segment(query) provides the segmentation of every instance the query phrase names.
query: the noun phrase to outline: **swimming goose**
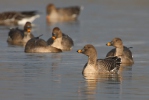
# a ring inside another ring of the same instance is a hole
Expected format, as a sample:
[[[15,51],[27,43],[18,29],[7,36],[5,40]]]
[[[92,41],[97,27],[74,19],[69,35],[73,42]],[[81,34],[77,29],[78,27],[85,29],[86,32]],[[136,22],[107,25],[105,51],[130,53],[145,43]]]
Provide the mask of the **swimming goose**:
[[[65,21],[69,21],[76,20],[78,17],[82,8],[82,7],[77,6],[73,6],[61,8],[56,8],[54,4],[48,4],[46,9],[47,17],[47,21],[50,22],[56,22],[61,21],[59,22]]]
[[[107,43],[106,45],[109,46],[114,46],[115,48],[108,52],[106,56],[106,57],[113,56],[117,56],[121,58],[122,64],[133,64],[134,63],[132,55],[132,53],[129,48],[128,48],[125,46],[123,46],[123,43],[121,39],[119,38],[114,38],[112,41]]]
[[[20,45],[24,44],[23,45],[30,39],[34,37],[32,33],[31,32],[32,27],[30,22],[26,22],[26,24],[24,26],[24,30],[21,30],[17,28],[14,28],[10,29],[9,34],[8,32],[8,37],[7,42],[10,44],[16,45],[14,44],[19,45],[20,43]]]
[[[27,21],[32,22],[37,18],[41,16],[37,14],[37,11],[21,11],[23,12],[19,11],[21,12],[17,11],[19,12],[15,11],[11,11],[9,12],[4,12],[0,13],[0,25],[24,25]]]
[[[74,44],[72,39],[67,35],[63,33],[62,32],[60,29],[61,28],[55,27],[52,32],[52,38],[49,38],[47,41],[48,45],[50,45],[54,47],[58,48],[64,51],[68,51],[71,50]]]
[[[83,74],[90,73],[117,73],[119,69],[121,61],[121,59],[117,57],[109,57],[102,59],[97,59],[97,52],[94,46],[90,44],[88,44],[84,46],[84,48],[77,51],[79,53],[86,54],[84,55],[88,56],[88,61],[85,65],[82,72]]]
[[[27,53],[41,53],[50,52],[55,53],[62,52],[62,50],[51,46],[46,44],[48,43],[44,40],[39,38],[41,35],[38,37],[36,37],[31,39],[27,42],[25,46],[25,50],[23,50]]]

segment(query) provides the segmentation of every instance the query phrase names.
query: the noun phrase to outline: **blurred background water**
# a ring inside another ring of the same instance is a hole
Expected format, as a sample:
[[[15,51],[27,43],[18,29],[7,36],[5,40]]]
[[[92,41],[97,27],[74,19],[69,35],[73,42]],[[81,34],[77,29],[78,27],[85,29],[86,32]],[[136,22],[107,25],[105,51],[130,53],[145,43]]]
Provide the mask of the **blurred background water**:
[[[0,26],[0,94],[0,100],[100,100],[98,99],[105,100],[141,100],[139,99],[148,100],[149,98],[149,73],[148,75],[149,67],[149,58],[148,54],[149,50],[149,43],[148,39],[149,35],[149,1],[147,0],[72,0],[13,0],[0,0],[0,12],[7,11],[14,11],[37,10],[40,12],[40,17],[34,21],[35,26],[32,33],[36,36],[43,34],[42,38],[46,40],[51,36],[52,30],[57,25],[62,31],[70,36],[74,41],[74,46],[72,51],[55,54],[56,53],[35,53],[37,54],[24,53],[24,47],[8,45],[6,41],[8,36],[9,27],[4,26]],[[98,58],[104,58],[107,52],[114,47],[107,47],[105,44],[113,39],[115,37],[120,37],[123,41],[124,45],[130,47],[134,47],[130,50],[132,51],[135,63],[133,66],[122,67],[119,75],[114,76],[110,75],[102,76],[88,76],[84,77],[81,73],[84,65],[87,61],[87,57],[84,55],[76,53],[77,50],[82,48],[86,44],[93,44],[96,48],[98,52]],[[75,5],[85,6],[79,17],[77,21],[73,22],[55,23],[47,26],[45,18],[46,16],[45,9],[47,4],[54,3],[58,7],[65,7]]]

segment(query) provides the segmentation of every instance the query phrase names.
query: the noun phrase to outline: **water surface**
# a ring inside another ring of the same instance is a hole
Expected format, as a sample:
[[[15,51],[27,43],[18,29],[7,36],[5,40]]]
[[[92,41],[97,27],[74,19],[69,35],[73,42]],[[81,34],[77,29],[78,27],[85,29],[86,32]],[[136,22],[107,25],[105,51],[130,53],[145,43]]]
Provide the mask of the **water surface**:
[[[105,100],[141,100],[139,99],[148,100],[149,98],[149,73],[148,75],[149,67],[149,56],[148,58],[149,46],[148,36],[149,28],[149,11],[148,13],[149,5],[149,1],[145,0],[104,0],[84,0],[86,1],[75,0],[70,2],[69,0],[55,0],[51,1],[47,0],[38,1],[34,0],[25,0],[27,1],[19,0],[0,0],[0,11],[12,11],[37,10],[41,12],[41,17],[33,22],[35,25],[33,33],[36,36],[43,34],[42,38],[46,40],[51,36],[51,32],[54,27],[57,26],[65,33],[72,37],[75,45],[72,51],[68,52],[58,53],[45,53],[37,54],[39,53],[32,54],[28,53],[24,53],[24,47],[8,45],[6,42],[9,30],[9,27],[0,26],[0,30],[0,96],[1,100],[100,100],[98,99]],[[84,77],[81,73],[84,65],[87,61],[87,57],[85,55],[79,54],[75,51],[82,48],[86,44],[93,44],[96,48],[98,52],[98,58],[104,58],[107,52],[114,47],[107,47],[105,44],[113,39],[115,37],[120,37],[123,41],[124,45],[129,47],[133,47],[132,50],[135,63],[133,66],[122,67],[120,75],[89,75]],[[62,7],[73,5],[84,5],[84,10],[82,11],[78,21],[72,22],[58,23],[47,25],[45,19],[45,8],[48,3],[53,3],[57,6]]]

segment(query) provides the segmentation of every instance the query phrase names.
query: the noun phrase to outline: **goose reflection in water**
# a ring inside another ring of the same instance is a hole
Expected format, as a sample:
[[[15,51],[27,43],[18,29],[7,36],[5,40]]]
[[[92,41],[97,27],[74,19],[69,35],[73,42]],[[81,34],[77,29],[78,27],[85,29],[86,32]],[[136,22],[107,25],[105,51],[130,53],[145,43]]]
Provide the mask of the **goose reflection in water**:
[[[112,94],[113,90],[115,93],[115,88],[118,95],[120,92],[120,87],[121,89],[120,85],[122,80],[121,75],[117,74],[83,74],[83,76],[85,80],[85,86],[83,88],[79,88],[79,96],[80,94],[82,98],[86,98],[86,100],[96,100],[97,98],[97,96],[103,95],[103,92],[111,92]]]
[[[51,60],[55,59],[54,62],[53,60],[51,65],[52,67],[51,66],[52,72],[56,70],[58,68],[59,64],[61,61],[62,55],[58,53],[54,53],[53,55],[52,53]],[[55,60],[56,60],[56,61],[55,62]]]
[[[101,95],[106,94],[108,93],[109,95],[114,94],[118,94],[116,95],[115,95],[117,99],[118,98],[119,98],[121,94],[122,90],[123,91],[121,86],[123,83],[123,79],[126,80],[122,77],[126,75],[127,77],[130,81],[131,83],[131,76],[133,75],[129,75],[127,74],[131,74],[132,67],[127,65],[124,65],[124,64],[120,66],[119,74],[83,74],[84,80],[85,78],[85,83],[86,83],[85,87],[79,90],[81,95],[86,97],[87,100],[96,100],[96,96],[100,96]]]

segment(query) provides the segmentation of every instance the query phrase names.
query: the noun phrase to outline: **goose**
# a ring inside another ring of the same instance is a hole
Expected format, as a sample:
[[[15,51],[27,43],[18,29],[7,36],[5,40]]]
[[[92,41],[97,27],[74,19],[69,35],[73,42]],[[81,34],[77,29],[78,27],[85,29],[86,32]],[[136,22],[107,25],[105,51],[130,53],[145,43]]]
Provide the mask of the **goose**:
[[[46,17],[48,22],[57,22],[61,21],[59,22],[68,21],[72,21],[77,19],[80,13],[83,8],[84,7],[76,6],[62,7],[64,8],[60,7],[62,8],[56,8],[55,5],[50,3],[50,4],[47,5],[46,10],[47,16]]]
[[[132,53],[128,47],[124,46],[122,40],[121,39],[116,37],[117,38],[115,38],[110,42],[109,42],[105,45],[110,46],[114,46],[115,48],[111,50],[107,53],[106,57],[115,56],[117,56],[121,58],[122,65],[123,64],[133,64],[134,62],[133,58]]]
[[[121,58],[115,57],[117,56],[113,57],[107,57],[103,59],[97,59],[97,52],[94,46],[90,44],[85,45],[82,49],[77,50],[78,53],[81,53],[87,56],[88,56],[88,61],[85,65],[82,72],[84,74],[92,74],[96,73],[94,74],[103,73],[118,73],[121,62]]]
[[[33,22],[35,19],[40,17],[40,16],[37,11],[10,11],[6,12],[1,12],[0,15],[0,25],[19,25],[23,26],[26,22]]]
[[[29,53],[45,53],[49,52],[54,53],[62,52],[62,50],[51,46],[46,44],[48,43],[44,40],[38,37],[42,36],[41,34],[40,36],[32,38],[26,43],[24,52]]]
[[[28,40],[34,37],[35,36],[31,33],[32,27],[32,26],[30,22],[26,22],[26,24],[24,26],[24,30],[22,30],[18,28],[14,28],[10,29],[9,34],[8,32],[8,37],[7,41],[9,44],[18,45],[23,45],[21,44],[25,45]]]
[[[70,51],[74,45],[73,40],[67,35],[63,33],[62,32],[60,29],[61,28],[55,27],[52,32],[52,37],[47,40],[48,45],[50,45],[54,47],[58,48],[64,51]]]

